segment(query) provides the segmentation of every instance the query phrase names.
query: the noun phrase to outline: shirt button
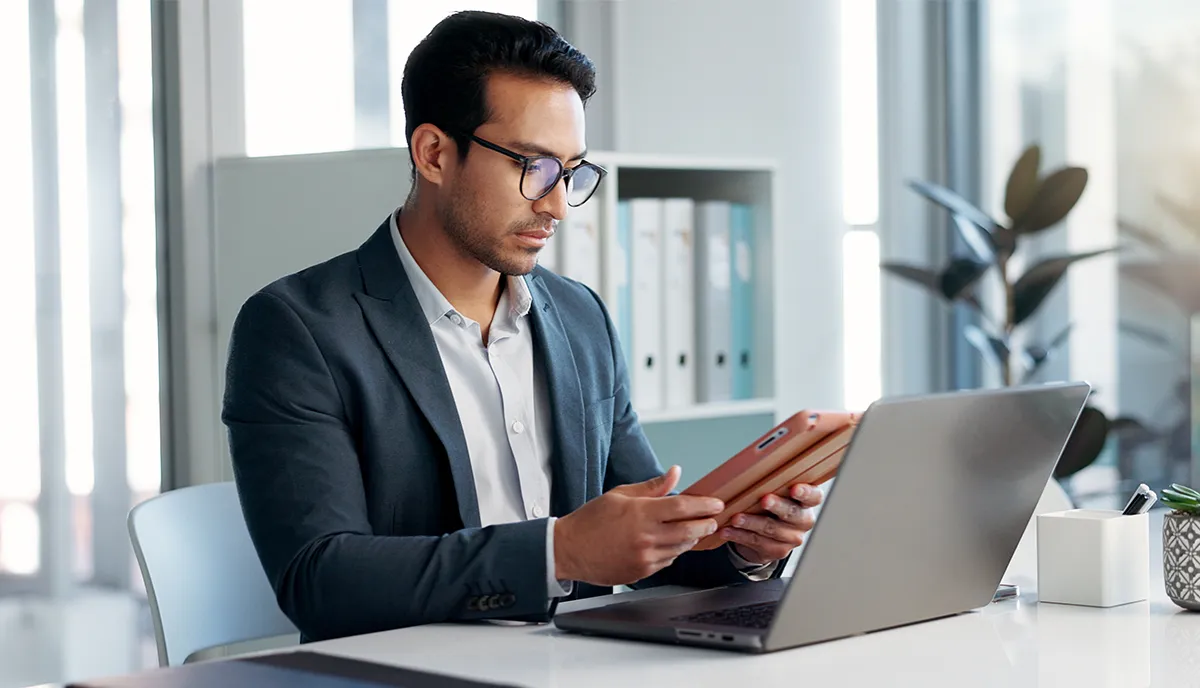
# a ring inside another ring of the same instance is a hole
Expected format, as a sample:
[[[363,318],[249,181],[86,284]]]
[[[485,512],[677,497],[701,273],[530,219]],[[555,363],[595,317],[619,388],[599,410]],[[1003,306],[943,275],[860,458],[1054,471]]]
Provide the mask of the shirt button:
[[[544,511],[541,505],[535,504],[532,508],[531,512],[534,518],[540,518],[544,516]]]
[[[521,421],[515,421],[511,426],[514,433],[520,434],[524,431],[525,427]]]
[[[450,319],[455,325],[460,326],[463,324],[463,319],[457,314],[452,314]]]

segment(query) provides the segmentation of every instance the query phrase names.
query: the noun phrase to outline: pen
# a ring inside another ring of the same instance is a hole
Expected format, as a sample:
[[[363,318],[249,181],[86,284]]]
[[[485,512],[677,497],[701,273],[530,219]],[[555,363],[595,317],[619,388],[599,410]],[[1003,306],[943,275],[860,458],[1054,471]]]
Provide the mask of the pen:
[[[1138,512],[1139,514],[1148,512],[1152,506],[1157,500],[1157,495],[1155,491],[1149,490],[1148,497]]]
[[[1142,483],[1138,487],[1127,503],[1122,511],[1122,515],[1135,515],[1143,513],[1156,501],[1157,495],[1146,484]]]

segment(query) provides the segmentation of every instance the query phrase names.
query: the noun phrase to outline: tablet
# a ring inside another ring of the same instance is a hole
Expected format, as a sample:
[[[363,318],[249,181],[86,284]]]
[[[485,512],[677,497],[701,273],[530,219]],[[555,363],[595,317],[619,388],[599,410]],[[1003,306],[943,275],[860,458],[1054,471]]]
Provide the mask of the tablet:
[[[770,492],[784,497],[792,486],[799,483],[819,485],[834,477],[861,415],[857,412],[804,410],[794,414],[685,489],[682,494],[709,496],[721,499],[727,507],[715,518],[718,524],[718,532],[701,540],[694,549],[706,550],[720,546],[725,541],[718,533],[738,513],[762,513],[761,498]]]

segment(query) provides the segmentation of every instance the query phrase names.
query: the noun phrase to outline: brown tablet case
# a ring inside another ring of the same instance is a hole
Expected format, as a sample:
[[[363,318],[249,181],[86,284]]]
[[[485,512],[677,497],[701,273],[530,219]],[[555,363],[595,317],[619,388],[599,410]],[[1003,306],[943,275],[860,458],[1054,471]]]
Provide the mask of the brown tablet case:
[[[727,507],[716,518],[719,528],[726,526],[736,513],[762,513],[761,498],[770,492],[784,497],[794,484],[820,485],[834,477],[861,416],[857,412],[804,410],[796,413],[684,490],[682,494],[712,496],[721,499]],[[712,549],[724,543],[718,532],[700,541],[695,548],[700,550]]]

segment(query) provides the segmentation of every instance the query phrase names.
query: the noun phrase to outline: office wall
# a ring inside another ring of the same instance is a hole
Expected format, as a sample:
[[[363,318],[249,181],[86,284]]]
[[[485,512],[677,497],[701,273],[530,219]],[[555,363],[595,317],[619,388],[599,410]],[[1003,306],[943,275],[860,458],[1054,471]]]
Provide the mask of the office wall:
[[[756,0],[750,3],[721,0],[640,0],[608,3],[613,15],[613,59],[598,68],[613,72],[613,134],[616,150],[632,152],[775,158],[779,163],[780,214],[776,231],[776,248],[789,257],[795,269],[779,275],[783,287],[776,293],[788,296],[794,306],[777,324],[777,341],[785,345],[775,358],[790,383],[777,390],[782,409],[810,406],[838,406],[842,400],[841,323],[841,220],[837,6],[834,2],[796,2],[792,0]]]

